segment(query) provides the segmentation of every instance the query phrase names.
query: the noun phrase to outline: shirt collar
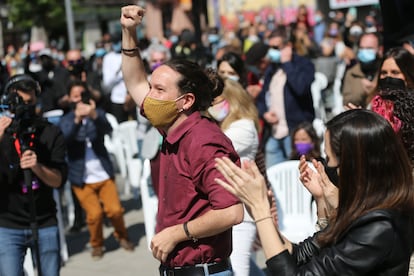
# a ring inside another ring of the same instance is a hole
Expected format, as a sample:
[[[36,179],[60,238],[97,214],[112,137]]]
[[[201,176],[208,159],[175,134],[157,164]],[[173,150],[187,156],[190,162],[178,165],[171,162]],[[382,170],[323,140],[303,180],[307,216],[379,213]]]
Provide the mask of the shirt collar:
[[[201,120],[201,114],[197,111],[195,112],[194,112],[190,115],[175,129],[170,133],[168,135],[165,139],[167,143],[172,144],[176,143],[180,139],[196,124]]]

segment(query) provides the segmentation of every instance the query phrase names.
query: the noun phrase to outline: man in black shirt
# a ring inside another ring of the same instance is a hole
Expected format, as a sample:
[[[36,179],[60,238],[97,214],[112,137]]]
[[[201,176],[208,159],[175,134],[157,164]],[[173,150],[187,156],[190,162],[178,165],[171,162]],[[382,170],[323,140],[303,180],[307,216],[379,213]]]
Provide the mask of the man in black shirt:
[[[59,244],[55,202],[53,198],[53,188],[57,188],[66,182],[67,170],[65,160],[66,145],[59,128],[36,116],[34,110],[37,95],[40,91],[38,83],[27,75],[15,75],[7,82],[1,104],[7,106],[11,116],[1,116],[0,121],[0,258],[0,275],[23,275],[23,260],[28,247],[36,254],[38,250],[41,271],[43,276],[54,276],[59,275],[60,263]]]

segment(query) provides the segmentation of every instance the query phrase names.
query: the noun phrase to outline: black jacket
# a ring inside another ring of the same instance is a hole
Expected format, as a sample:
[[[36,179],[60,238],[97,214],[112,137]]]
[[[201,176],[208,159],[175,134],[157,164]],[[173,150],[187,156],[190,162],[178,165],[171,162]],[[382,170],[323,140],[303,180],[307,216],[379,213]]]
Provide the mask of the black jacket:
[[[303,242],[294,246],[292,255],[289,254],[287,250],[269,259],[266,263],[271,275],[383,275],[408,275],[410,257],[413,249],[413,241],[414,231],[411,216],[404,215],[400,212],[388,210],[377,210],[368,213],[354,221],[334,245],[320,249],[315,238],[317,233]]]

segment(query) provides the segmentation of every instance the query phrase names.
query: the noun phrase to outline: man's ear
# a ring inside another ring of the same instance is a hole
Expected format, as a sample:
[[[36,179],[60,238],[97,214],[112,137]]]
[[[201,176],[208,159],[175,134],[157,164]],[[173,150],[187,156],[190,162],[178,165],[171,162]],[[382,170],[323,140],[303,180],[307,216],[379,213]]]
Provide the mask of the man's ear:
[[[185,102],[184,103],[182,108],[185,110],[190,110],[193,106],[195,102],[195,95],[193,93],[189,92],[188,91],[184,97]]]

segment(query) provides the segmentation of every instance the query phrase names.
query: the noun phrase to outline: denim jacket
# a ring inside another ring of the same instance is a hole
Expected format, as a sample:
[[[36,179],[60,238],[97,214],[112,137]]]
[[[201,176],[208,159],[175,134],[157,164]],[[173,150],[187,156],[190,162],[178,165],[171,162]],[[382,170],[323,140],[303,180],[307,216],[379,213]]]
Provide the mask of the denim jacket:
[[[83,180],[85,169],[85,156],[86,142],[87,138],[91,141],[93,150],[100,161],[104,169],[110,177],[114,177],[114,170],[108,153],[104,143],[104,135],[112,133],[112,127],[106,118],[105,113],[102,109],[97,108],[98,117],[94,120],[88,118],[86,122],[77,124],[74,122],[75,116],[74,111],[70,111],[62,117],[59,124],[67,143],[68,153],[67,151],[68,167],[68,178],[72,185],[76,185],[81,187],[84,185]]]

